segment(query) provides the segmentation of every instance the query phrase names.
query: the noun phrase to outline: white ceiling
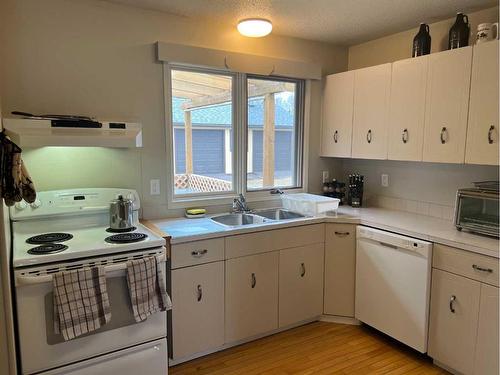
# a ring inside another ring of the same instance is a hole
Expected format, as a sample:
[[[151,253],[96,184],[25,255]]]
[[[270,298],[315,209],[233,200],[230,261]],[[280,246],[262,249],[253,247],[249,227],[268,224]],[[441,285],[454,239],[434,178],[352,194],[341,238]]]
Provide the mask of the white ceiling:
[[[110,0],[115,2],[148,9],[158,10],[195,19],[204,19],[234,25],[242,18],[255,17],[263,17],[272,20],[275,34],[333,43],[340,45],[352,45],[415,27],[421,22],[429,23],[448,18],[453,17],[457,11],[470,11],[498,5],[498,0]]]

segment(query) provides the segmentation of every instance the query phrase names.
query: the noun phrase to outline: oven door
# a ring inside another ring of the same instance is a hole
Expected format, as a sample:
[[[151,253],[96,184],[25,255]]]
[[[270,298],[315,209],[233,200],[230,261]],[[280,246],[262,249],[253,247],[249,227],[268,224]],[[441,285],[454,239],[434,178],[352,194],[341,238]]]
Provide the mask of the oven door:
[[[19,342],[21,355],[21,365],[23,374],[30,374],[51,369],[150,341],[165,338],[166,334],[166,312],[161,312],[150,316],[144,321],[139,323],[135,322],[130,301],[126,278],[125,262],[107,266],[107,289],[110,301],[111,315],[111,321],[97,330],[65,342],[62,335],[54,333],[53,314],[53,294],[52,279],[51,275],[37,276],[31,276],[26,272],[22,275],[15,273],[16,283],[16,298]],[[164,261],[161,266],[165,267]]]
[[[479,194],[461,193],[459,192],[457,199],[457,209],[455,221],[455,225],[460,229],[466,229],[475,232],[499,237],[499,213],[498,196],[493,196],[489,194]]]

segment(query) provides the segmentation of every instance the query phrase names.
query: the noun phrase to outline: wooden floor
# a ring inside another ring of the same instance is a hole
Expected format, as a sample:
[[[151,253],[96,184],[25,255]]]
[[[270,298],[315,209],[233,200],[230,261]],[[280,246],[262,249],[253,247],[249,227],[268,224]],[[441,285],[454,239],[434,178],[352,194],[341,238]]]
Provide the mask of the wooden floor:
[[[275,375],[298,374],[439,374],[449,374],[443,370],[434,366],[429,358],[366,326],[355,326],[321,322],[316,322],[284,332],[172,367],[168,374],[256,374]]]

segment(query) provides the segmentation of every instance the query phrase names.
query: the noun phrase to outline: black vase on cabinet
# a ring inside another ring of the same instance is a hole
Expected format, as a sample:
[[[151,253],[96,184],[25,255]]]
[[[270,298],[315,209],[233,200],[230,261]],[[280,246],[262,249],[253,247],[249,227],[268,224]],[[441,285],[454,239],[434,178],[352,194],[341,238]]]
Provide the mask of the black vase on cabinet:
[[[412,57],[415,57],[429,54],[431,49],[431,37],[429,31],[429,26],[421,22],[419,31],[416,35],[413,40],[413,44]]]
[[[463,47],[468,46],[469,42],[470,28],[467,15],[461,13],[457,13],[456,20],[449,32],[449,38],[448,49],[454,49]]]

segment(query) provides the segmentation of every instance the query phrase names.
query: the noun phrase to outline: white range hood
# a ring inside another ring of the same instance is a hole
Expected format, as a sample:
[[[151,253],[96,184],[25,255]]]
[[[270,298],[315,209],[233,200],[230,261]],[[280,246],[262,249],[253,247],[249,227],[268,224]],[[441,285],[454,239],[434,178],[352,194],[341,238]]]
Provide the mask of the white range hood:
[[[67,125],[62,126],[56,121],[48,119],[16,119],[3,119],[3,125],[7,135],[21,148],[25,147],[64,146],[110,147],[117,148],[129,148],[142,147],[142,127],[140,123],[120,122],[96,122],[100,127],[91,127],[79,126],[76,121],[74,126]]]

